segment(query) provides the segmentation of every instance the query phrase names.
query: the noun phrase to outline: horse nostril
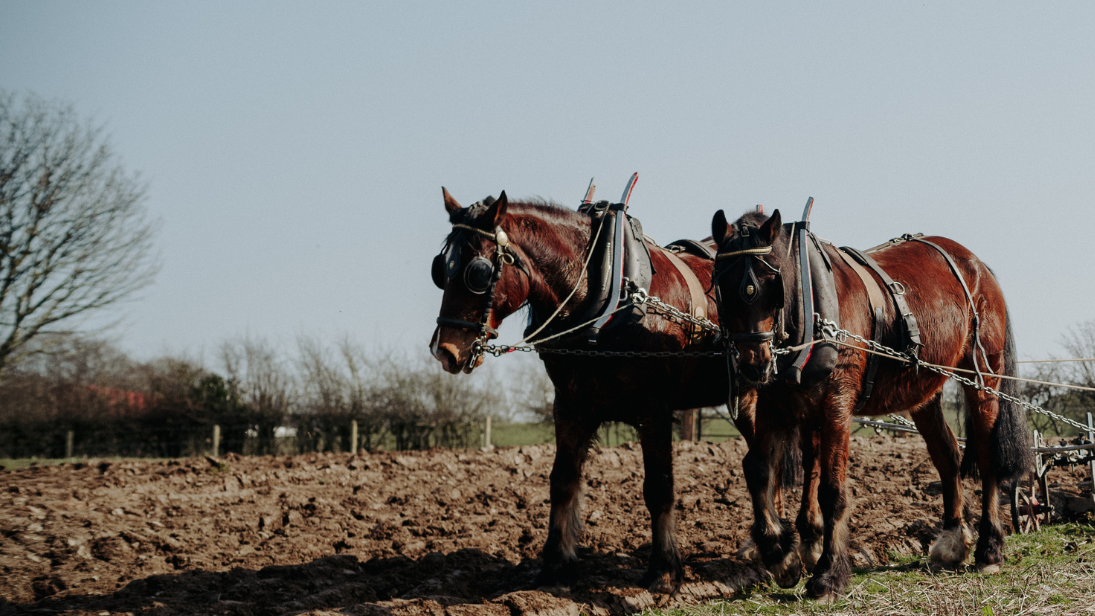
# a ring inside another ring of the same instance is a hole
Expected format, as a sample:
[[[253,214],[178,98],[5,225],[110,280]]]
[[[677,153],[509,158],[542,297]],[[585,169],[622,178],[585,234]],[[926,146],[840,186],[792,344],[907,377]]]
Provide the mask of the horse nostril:
[[[451,373],[456,371],[457,367],[457,361],[455,355],[447,349],[441,347],[434,349],[433,356],[442,363],[444,370]]]

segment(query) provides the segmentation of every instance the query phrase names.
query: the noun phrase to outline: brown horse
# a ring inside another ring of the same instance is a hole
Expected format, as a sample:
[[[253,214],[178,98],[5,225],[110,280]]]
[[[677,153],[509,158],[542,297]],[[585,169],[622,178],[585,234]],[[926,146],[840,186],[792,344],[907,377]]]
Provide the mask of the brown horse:
[[[684,574],[674,536],[673,411],[725,403],[728,379],[724,358],[715,356],[654,358],[578,356],[550,352],[554,350],[679,351],[719,350],[712,335],[696,339],[690,327],[649,312],[636,322],[603,329],[595,347],[588,347],[584,338],[540,347],[543,362],[555,388],[554,415],[557,449],[550,481],[550,519],[539,585],[573,582],[577,577],[575,548],[581,531],[580,500],[582,467],[600,424],[611,421],[624,422],[638,429],[644,459],[644,499],[651,518],[652,548],[644,583],[654,591],[671,592],[680,586]],[[593,296],[582,266],[594,229],[589,215],[548,204],[509,202],[504,192],[488,205],[463,208],[443,188],[444,204],[455,230],[446,238],[445,260],[437,262],[435,280],[444,290],[438,323],[430,345],[432,353],[450,373],[469,372],[483,361],[475,347],[507,317],[526,305],[534,320],[542,320],[562,307],[553,323],[558,332],[579,324]],[[647,243],[654,271],[648,292],[687,313],[691,297],[683,275],[659,247]],[[710,260],[682,253],[676,256],[695,273],[704,290],[710,288]],[[746,404],[736,423],[751,438],[751,406]],[[715,314],[714,299],[704,296],[707,314]],[[490,270],[502,258],[505,268]]]
[[[812,598],[831,600],[847,587],[850,575],[847,541],[848,502],[845,481],[852,415],[864,391],[869,354],[846,344],[835,345],[835,369],[817,382],[796,384],[782,378],[788,367],[773,353],[780,329],[802,310],[800,262],[789,230],[782,225],[778,209],[770,218],[752,212],[730,225],[720,209],[712,221],[713,236],[721,249],[715,276],[723,326],[737,350],[739,383],[757,391],[754,443],[742,461],[756,516],[751,532],[759,558],[784,588],[798,583],[804,565],[814,571],[805,589]],[[958,567],[968,555],[972,537],[965,520],[960,470],[979,470],[982,483],[982,511],[975,557],[980,571],[996,571],[1003,562],[1004,535],[998,512],[998,486],[1030,470],[1032,456],[1024,409],[970,385],[964,389],[970,437],[965,459],[960,466],[958,444],[942,413],[942,388],[947,377],[889,359],[879,360],[872,393],[858,413],[866,416],[908,411],[924,439],[943,484],[943,530],[929,551],[933,567]],[[870,253],[881,269],[897,282],[924,338],[918,359],[939,365],[984,371],[984,385],[1016,396],[1016,383],[993,375],[1016,375],[1015,346],[1003,295],[993,272],[966,248],[944,237],[923,238],[949,254],[967,285],[974,304],[971,308],[962,283],[939,250],[922,241],[904,241]],[[866,283],[832,246],[818,241],[830,264],[839,302],[840,328],[870,340],[873,326]],[[795,529],[773,510],[774,465],[789,440],[791,427],[798,427],[806,483]],[[876,294],[887,299],[883,318],[877,321],[875,341],[901,350],[907,333],[889,295]],[[881,276],[863,271],[885,290]]]

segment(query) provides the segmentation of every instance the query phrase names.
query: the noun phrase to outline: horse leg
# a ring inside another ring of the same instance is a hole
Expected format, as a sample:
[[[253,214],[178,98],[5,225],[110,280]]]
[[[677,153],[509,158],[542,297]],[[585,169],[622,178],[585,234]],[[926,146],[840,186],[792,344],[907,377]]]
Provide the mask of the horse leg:
[[[817,456],[820,435],[818,431],[804,426],[800,433],[801,443],[803,473],[803,487],[802,500],[796,522],[796,526],[801,542],[799,550],[801,560],[806,570],[812,572],[823,551],[824,526],[822,514],[818,504],[819,467]]]
[[[780,519],[775,508],[775,494],[780,480],[779,465],[782,455],[786,435],[762,424],[763,418],[758,418],[755,446],[751,448],[743,459],[743,470],[752,500],[754,513],[754,523],[751,530],[753,546],[746,546],[763,567],[768,570],[779,585],[784,588],[790,588],[796,585],[801,577],[802,569],[798,553],[798,537],[789,521]]]
[[[643,451],[644,473],[644,499],[651,518],[652,532],[652,544],[649,565],[641,583],[652,592],[667,593],[675,592],[683,582],[684,572],[675,539],[673,456],[671,414],[667,411],[661,416],[642,423],[640,427],[640,441]]]
[[[973,540],[972,534],[964,519],[964,492],[960,477],[960,460],[958,443],[943,414],[942,403],[942,391],[923,407],[910,414],[924,440],[933,463],[941,479],[944,508],[943,519],[943,529],[929,549],[930,567],[935,570],[946,568],[955,569],[967,559]]]
[[[536,581],[536,586],[546,586],[558,584],[570,585],[577,580],[577,559],[575,551],[581,529],[580,507],[582,467],[587,457],[598,423],[589,419],[590,412],[583,413],[576,405],[563,402],[561,394],[557,389],[554,411],[557,450],[550,478],[550,498],[551,504],[548,534],[542,553],[543,567]]]
[[[850,409],[833,409],[831,401],[823,410],[824,416],[820,430],[818,457],[820,466],[818,489],[818,500],[824,521],[823,551],[815,567],[813,575],[806,585],[806,591],[809,596],[822,602],[831,602],[847,587],[851,576],[851,566],[847,551],[847,521],[846,472],[850,431]]]
[[[978,531],[978,539],[975,551],[975,560],[979,573],[998,573],[1004,561],[1005,538],[999,514],[999,484],[997,476],[997,466],[994,458],[993,427],[998,419],[999,409],[999,402],[996,397],[967,386],[965,392],[968,407],[973,415],[973,432],[970,436],[976,440],[975,453],[982,484],[982,513]]]

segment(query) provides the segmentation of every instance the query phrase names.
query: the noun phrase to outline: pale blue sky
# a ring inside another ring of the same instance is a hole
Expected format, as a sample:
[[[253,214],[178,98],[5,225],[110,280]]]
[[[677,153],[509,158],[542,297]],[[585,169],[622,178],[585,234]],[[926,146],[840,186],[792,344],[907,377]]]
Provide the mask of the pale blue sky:
[[[66,100],[107,125],[118,153],[150,182],[149,208],[161,219],[162,272],[140,299],[127,305],[117,335],[126,349],[143,358],[168,350],[194,352],[243,333],[290,340],[299,332],[350,336],[379,345],[425,349],[441,299],[427,270],[447,227],[440,196],[441,184],[466,204],[504,189],[512,196],[543,196],[574,207],[592,175],[605,196],[615,198],[632,170],[641,173],[630,210],[659,241],[706,236],[715,209],[738,213],[759,202],[797,214],[808,195],[815,196],[814,231],[838,243],[866,247],[908,231],[947,235],[967,245],[996,270],[1010,302],[1022,357],[1061,353],[1057,342],[1068,327],[1091,318],[1095,175],[1095,3],[470,3],[18,2],[0,1],[0,87]],[[519,327],[507,327],[502,341],[515,341]]]

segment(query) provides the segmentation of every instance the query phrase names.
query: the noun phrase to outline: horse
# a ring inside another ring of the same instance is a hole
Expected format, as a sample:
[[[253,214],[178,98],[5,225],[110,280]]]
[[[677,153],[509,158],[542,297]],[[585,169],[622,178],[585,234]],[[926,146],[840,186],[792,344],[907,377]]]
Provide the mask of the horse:
[[[547,538],[542,550],[542,568],[536,580],[537,586],[568,585],[577,580],[576,548],[581,530],[580,500],[583,465],[602,422],[621,422],[634,426],[639,435],[645,473],[643,495],[651,520],[651,555],[641,583],[656,592],[676,592],[683,580],[683,569],[675,538],[672,425],[674,411],[719,405],[725,402],[729,375],[714,335],[697,336],[693,325],[647,312],[640,320],[605,328],[592,348],[581,338],[536,346],[555,390],[553,412],[557,447],[550,479],[550,512]],[[482,346],[506,318],[526,306],[534,322],[551,321],[559,332],[580,324],[588,304],[596,299],[584,265],[596,227],[589,215],[544,202],[510,202],[505,193],[470,207],[461,206],[443,187],[443,202],[453,228],[434,264],[434,280],[444,290],[439,317],[430,344],[431,353],[449,373],[470,372],[483,361]],[[648,293],[688,313],[691,300],[687,279],[670,260],[674,257],[687,266],[705,290],[711,286],[710,259],[682,252],[671,257],[662,249],[643,238],[653,267]],[[625,351],[650,352],[716,351],[703,356],[629,357],[611,354]],[[752,438],[752,406],[745,404],[735,423],[748,440]],[[568,350],[613,350],[603,357],[563,353]],[[702,296],[706,313],[715,319],[715,302],[709,293]]]
[[[825,602],[835,599],[848,585],[850,574],[847,540],[848,499],[845,484],[852,416],[908,412],[922,436],[943,484],[943,528],[929,550],[931,568],[957,568],[967,559],[973,539],[965,518],[961,476],[980,474],[982,490],[981,517],[975,555],[979,571],[999,572],[1005,541],[998,510],[998,486],[1028,472],[1032,463],[1031,440],[1023,407],[985,391],[984,386],[1015,396],[1018,392],[1017,382],[999,377],[1017,375],[1015,342],[1003,293],[993,272],[965,247],[947,238],[907,236],[869,254],[893,283],[894,295],[873,315],[867,274],[880,286],[885,277],[861,267],[861,273],[830,244],[814,240],[832,271],[841,329],[864,338],[896,349],[912,338],[910,320],[894,306],[903,300],[927,339],[910,347],[917,361],[972,371],[982,380],[963,386],[969,439],[961,463],[958,443],[942,413],[942,389],[947,376],[882,357],[870,368],[865,344],[823,335],[817,340],[833,348],[831,373],[812,382],[783,378],[789,367],[777,357],[782,328],[804,312],[801,260],[796,260],[794,238],[776,209],[770,217],[751,211],[730,225],[721,209],[712,218],[712,236],[720,248],[713,275],[718,296],[720,321],[737,359],[736,381],[744,391],[755,391],[754,443],[742,461],[755,519],[750,531],[758,559],[782,587],[794,587],[805,568],[813,573],[806,586],[808,596]],[[774,465],[791,441],[792,428],[797,429],[805,480],[802,502],[793,528],[788,520],[781,520],[773,509]],[[813,330],[817,316],[807,313],[799,328]],[[877,287],[874,301],[884,296]]]

